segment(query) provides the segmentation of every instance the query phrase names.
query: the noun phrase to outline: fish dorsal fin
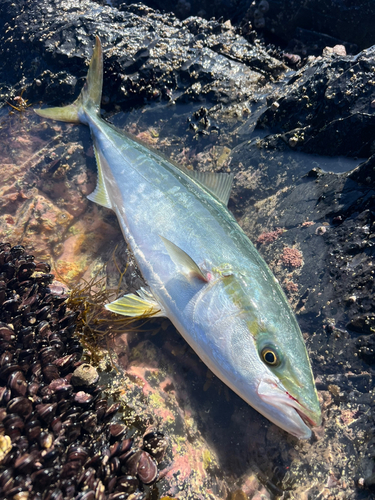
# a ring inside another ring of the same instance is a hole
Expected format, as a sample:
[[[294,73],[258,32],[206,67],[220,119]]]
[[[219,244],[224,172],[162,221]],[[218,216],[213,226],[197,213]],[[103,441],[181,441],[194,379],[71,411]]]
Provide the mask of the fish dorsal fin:
[[[206,172],[188,171],[189,175],[196,181],[198,182],[204,187],[221,202],[226,206],[229,200],[233,181],[233,174],[221,173]]]
[[[105,185],[103,172],[106,168],[108,170],[109,168],[105,159],[103,155],[100,151],[100,148],[96,146],[96,142],[94,139],[94,149],[97,166],[98,177],[97,178],[97,184],[95,190],[91,194],[87,196],[88,199],[98,204],[107,208],[111,209],[113,208]]]
[[[144,318],[149,317],[166,317],[165,312],[155,299],[151,292],[142,287],[136,294],[129,294],[125,295],[105,306],[107,310],[122,315],[132,317],[140,317]]]
[[[189,278],[197,278],[204,282],[208,281],[206,277],[191,257],[179,247],[167,239],[160,235],[159,235],[163,242],[170,257],[175,264],[181,271],[185,275]]]

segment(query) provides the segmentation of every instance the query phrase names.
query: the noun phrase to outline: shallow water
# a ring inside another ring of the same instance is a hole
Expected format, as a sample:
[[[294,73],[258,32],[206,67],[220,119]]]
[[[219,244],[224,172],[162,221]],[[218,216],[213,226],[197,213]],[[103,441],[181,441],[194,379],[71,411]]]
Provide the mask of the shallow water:
[[[233,498],[273,498],[287,491],[290,498],[361,498],[361,491],[354,494],[356,466],[359,462],[366,433],[355,430],[355,425],[368,409],[357,406],[355,400],[349,405],[334,387],[320,392],[325,420],[325,436],[320,428],[310,442],[300,442],[267,421],[213,376],[167,320],[154,319],[142,332],[125,334],[115,340],[116,364],[124,370],[121,376],[112,371],[106,378],[113,378],[113,391],[121,394],[131,411],[157,422],[170,439],[165,478],[157,485],[157,495],[175,495],[179,498]],[[40,260],[50,260],[58,278],[72,286],[83,278],[89,278],[109,262],[108,281],[115,284],[119,275],[113,265],[114,258],[121,269],[126,265],[127,255],[116,219],[111,212],[88,201],[86,197],[95,187],[96,171],[91,140],[87,127],[43,121],[29,108],[23,113],[10,114],[3,108],[0,114],[1,152],[3,181],[0,190],[0,240],[23,245]],[[254,128],[254,116],[243,105],[224,120],[215,109],[196,117],[203,104],[187,105],[171,104],[152,106],[111,117],[111,121],[184,166],[205,170],[224,171],[234,168],[230,155],[243,143],[244,129],[253,130],[246,140],[254,143],[263,138]],[[322,158],[292,151],[287,153],[301,167],[299,172],[286,170],[282,183],[291,185],[314,167],[333,172],[345,172],[360,162],[343,158]],[[332,356],[336,348],[325,335],[321,317],[302,317],[302,325],[309,347],[319,342],[319,348],[314,347],[315,356]],[[246,222],[247,207],[252,203],[250,183],[244,199],[241,194],[241,176],[237,177],[235,189],[236,213],[252,241],[260,234],[254,231],[256,221]],[[302,270],[283,267],[265,249],[261,248],[279,280],[295,282]],[[140,278],[133,267],[126,285],[139,288]],[[296,308],[304,287],[288,296]],[[319,377],[325,374],[317,360],[311,359]],[[312,249],[310,260],[326,258]],[[275,162],[279,161],[277,152],[272,152]],[[349,371],[351,366],[343,366],[340,371]],[[339,344],[344,351],[345,338]],[[209,125],[199,122],[205,117]]]

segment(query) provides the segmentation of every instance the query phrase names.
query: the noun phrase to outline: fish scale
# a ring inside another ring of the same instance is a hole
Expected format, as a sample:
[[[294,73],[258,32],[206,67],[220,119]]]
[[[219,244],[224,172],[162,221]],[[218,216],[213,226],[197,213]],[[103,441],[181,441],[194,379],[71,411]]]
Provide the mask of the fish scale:
[[[87,198],[115,211],[125,238],[149,287],[119,298],[105,307],[112,312],[134,317],[167,316],[189,344],[212,371],[237,394],[271,421],[298,438],[310,438],[312,426],[321,424],[321,413],[310,364],[300,329],[284,293],[266,264],[226,207],[233,177],[227,174],[200,173],[184,170],[129,136],[122,133],[100,118],[100,100],[103,76],[101,42],[97,39],[85,86],[76,102],[63,108],[49,108],[36,111],[42,117],[85,124],[90,127],[98,169],[97,189]]]

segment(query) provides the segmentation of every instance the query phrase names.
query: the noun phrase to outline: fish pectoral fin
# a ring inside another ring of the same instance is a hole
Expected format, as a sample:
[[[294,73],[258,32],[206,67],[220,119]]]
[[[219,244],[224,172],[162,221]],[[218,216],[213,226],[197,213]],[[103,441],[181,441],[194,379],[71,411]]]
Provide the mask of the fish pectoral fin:
[[[208,282],[207,278],[200,269],[199,267],[190,256],[179,247],[167,239],[160,235],[159,235],[163,242],[169,255],[174,263],[179,268],[181,272],[189,278],[197,278],[204,282]]]
[[[101,152],[99,147],[94,138],[94,149],[97,166],[98,175],[97,180],[97,184],[95,190],[91,194],[87,196],[88,199],[100,205],[110,209],[113,209],[105,184],[104,179],[104,171],[109,169],[107,162],[104,156]]]
[[[132,317],[140,317],[144,318],[153,317],[165,317],[166,315],[163,309],[148,290],[142,288],[135,294],[128,294],[104,306],[106,309],[117,314]]]

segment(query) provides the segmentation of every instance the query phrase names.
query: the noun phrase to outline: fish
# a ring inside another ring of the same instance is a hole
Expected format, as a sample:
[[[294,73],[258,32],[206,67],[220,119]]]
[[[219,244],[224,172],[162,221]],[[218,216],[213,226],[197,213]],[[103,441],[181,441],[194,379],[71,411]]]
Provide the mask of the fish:
[[[299,439],[310,439],[313,427],[321,425],[321,411],[307,350],[295,316],[281,287],[269,268],[227,207],[233,180],[233,174],[190,171],[177,165],[102,119],[100,112],[103,78],[103,53],[100,40],[97,36],[85,84],[78,98],[68,106],[39,109],[36,113],[41,117],[90,126],[98,172],[96,189],[87,197],[92,201],[115,212],[124,237],[135,258],[147,286],[134,293],[128,293],[105,306],[114,313],[135,318],[167,317],[210,370],[245,401],[273,423]]]

